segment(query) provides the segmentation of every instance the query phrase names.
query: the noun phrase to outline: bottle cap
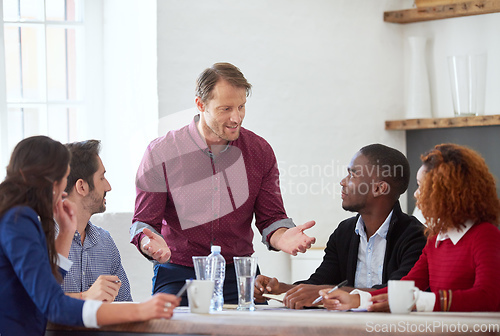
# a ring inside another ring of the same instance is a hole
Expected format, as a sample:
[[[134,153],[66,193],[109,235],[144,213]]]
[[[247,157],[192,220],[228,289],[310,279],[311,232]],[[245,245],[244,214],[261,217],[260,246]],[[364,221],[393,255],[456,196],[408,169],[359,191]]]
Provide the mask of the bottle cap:
[[[219,253],[221,252],[221,248],[220,246],[212,245],[211,248],[211,252],[219,252]]]

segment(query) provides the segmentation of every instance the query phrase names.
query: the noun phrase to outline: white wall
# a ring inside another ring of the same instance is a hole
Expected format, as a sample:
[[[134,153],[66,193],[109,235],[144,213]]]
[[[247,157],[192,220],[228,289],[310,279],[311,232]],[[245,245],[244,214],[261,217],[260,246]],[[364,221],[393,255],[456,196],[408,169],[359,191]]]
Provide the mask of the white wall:
[[[107,176],[113,189],[107,196],[108,212],[130,212],[134,210],[135,192],[135,174],[148,143],[155,138],[158,120],[158,106],[156,72],[156,2],[152,0],[104,0],[103,5],[103,35],[102,39],[104,59],[104,114],[94,121],[105,126],[101,138],[103,147],[102,158],[107,171]]]
[[[279,162],[283,195],[288,214],[299,224],[314,218],[318,224],[309,232],[318,238],[317,246],[324,246],[329,235],[340,221],[350,215],[341,209],[338,184],[352,155],[363,145],[374,142],[382,142],[401,150],[405,148],[404,134],[384,131],[384,120],[403,118],[403,49],[402,26],[383,23],[383,11],[399,5],[401,1],[330,0],[302,1],[277,0],[223,1],[168,0],[158,2],[158,88],[160,117],[193,107],[195,79],[202,70],[215,62],[228,61],[238,66],[254,86],[253,94],[248,101],[244,126],[267,139],[274,148]]]

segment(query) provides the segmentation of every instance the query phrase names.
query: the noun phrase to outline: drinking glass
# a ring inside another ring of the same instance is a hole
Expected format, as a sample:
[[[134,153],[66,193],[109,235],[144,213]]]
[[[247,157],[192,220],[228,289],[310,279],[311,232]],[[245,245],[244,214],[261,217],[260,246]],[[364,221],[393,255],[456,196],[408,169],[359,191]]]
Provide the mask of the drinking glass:
[[[212,280],[208,263],[208,257],[206,256],[193,256],[192,258],[195,270],[196,279],[199,280]]]
[[[449,56],[448,61],[451,87],[455,116],[468,116],[481,115],[484,113],[485,101],[486,72],[487,57],[485,53],[481,55]]]
[[[254,299],[254,286],[256,274],[257,264],[257,257],[233,257],[237,280],[238,296],[238,310],[247,310],[251,311],[255,310]]]

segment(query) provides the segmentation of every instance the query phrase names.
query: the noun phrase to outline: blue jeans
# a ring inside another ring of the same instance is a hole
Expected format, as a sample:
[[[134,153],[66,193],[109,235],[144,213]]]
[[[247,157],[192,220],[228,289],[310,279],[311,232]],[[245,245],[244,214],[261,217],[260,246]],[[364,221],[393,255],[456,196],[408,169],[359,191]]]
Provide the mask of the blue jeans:
[[[185,283],[185,279],[196,279],[194,267],[189,267],[168,263],[166,264],[157,264],[154,266],[153,287],[153,294],[160,292],[173,294],[175,295]],[[225,278],[223,290],[224,296],[224,303],[229,304],[238,304],[238,299],[237,284],[234,264],[227,264],[226,267]],[[181,306],[188,306],[187,293],[186,292],[182,297]],[[261,273],[257,266],[257,275]]]

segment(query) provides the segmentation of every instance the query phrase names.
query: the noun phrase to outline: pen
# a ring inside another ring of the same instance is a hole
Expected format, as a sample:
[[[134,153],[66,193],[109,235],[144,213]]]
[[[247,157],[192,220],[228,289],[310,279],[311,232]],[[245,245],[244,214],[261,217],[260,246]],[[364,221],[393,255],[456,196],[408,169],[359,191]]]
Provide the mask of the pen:
[[[344,280],[336,286],[327,292],[328,293],[330,293],[346,285],[347,284],[347,280]],[[313,305],[318,303],[324,299],[322,298],[324,297],[320,296],[312,302]]]
[[[178,298],[184,294],[184,293],[192,283],[192,279],[191,279],[187,281],[186,282],[176,295],[177,299]]]

